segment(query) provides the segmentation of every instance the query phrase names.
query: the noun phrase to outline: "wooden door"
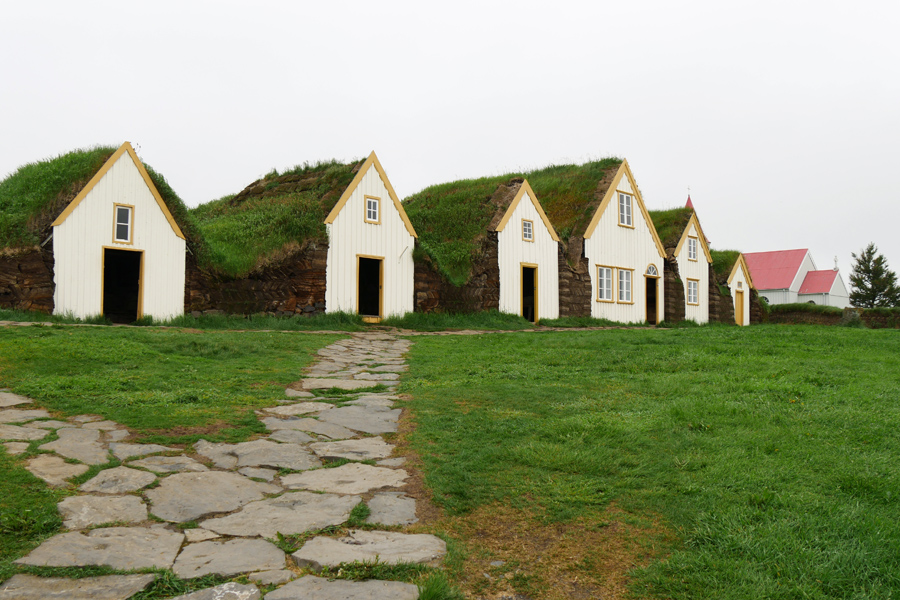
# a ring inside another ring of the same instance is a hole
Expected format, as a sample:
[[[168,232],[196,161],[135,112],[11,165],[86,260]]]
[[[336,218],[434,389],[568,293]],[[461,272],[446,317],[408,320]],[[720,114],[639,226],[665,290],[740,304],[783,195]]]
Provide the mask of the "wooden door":
[[[735,291],[735,321],[737,325],[742,326],[744,325],[744,291]]]

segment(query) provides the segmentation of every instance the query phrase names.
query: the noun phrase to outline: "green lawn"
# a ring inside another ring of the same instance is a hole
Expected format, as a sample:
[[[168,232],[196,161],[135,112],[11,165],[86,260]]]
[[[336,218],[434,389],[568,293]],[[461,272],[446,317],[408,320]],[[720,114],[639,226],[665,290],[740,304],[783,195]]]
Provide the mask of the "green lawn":
[[[632,596],[668,598],[887,598],[900,596],[900,336],[897,332],[797,326],[765,326],[748,328],[710,327],[673,330],[620,330],[416,338],[402,391],[412,395],[416,428],[410,441],[423,457],[426,483],[467,542],[476,573],[463,582],[472,594],[502,589],[481,575],[491,559],[515,560],[516,554],[493,554],[489,522],[517,510],[537,533],[549,525],[585,542],[565,574],[603,587],[605,574],[596,570],[606,549],[589,546],[593,530],[616,518],[631,534],[639,567],[628,576]],[[555,586],[545,559],[521,563],[510,580],[517,591],[540,597],[575,597]]]

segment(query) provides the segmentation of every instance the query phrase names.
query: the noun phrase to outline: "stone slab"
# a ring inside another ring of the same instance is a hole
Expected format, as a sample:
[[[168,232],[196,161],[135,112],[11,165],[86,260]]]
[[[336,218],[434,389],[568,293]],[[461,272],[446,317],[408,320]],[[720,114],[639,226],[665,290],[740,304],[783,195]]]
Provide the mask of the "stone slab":
[[[136,460],[129,462],[129,465],[144,468],[159,474],[183,472],[204,472],[210,470],[207,466],[193,459],[183,456],[153,456],[142,459]]]
[[[92,415],[86,414],[84,415],[77,415],[70,418],[73,422],[86,423],[100,421],[104,418],[98,415]]]
[[[109,461],[108,452],[99,441],[100,437],[100,430],[72,429],[58,429],[59,439],[40,446],[41,449],[50,450],[60,455],[78,460],[84,463],[92,465],[103,464]]]
[[[173,566],[173,570],[180,578],[189,579],[212,574],[231,576],[249,572],[274,570],[283,568],[285,563],[285,553],[269,541],[257,539],[237,539],[226,541],[207,541],[189,545],[180,553]]]
[[[125,600],[136,594],[148,586],[155,578],[153,574],[139,575],[116,575],[76,579],[64,577],[60,578],[40,577],[24,574],[16,574],[0,586],[0,598],[8,600]]]
[[[64,526],[69,529],[79,529],[112,523],[138,523],[147,519],[147,510],[145,505],[138,497],[130,495],[122,496],[97,496],[86,495],[67,497],[58,503],[58,509],[64,520]]]
[[[306,443],[316,441],[316,439],[301,431],[289,429],[278,429],[269,435],[267,439],[287,443]]]
[[[399,467],[404,465],[407,461],[406,457],[396,457],[377,461],[376,465],[380,466],[391,467]]]
[[[49,418],[50,416],[46,410],[40,409],[21,409],[9,408],[11,409],[0,410],[0,423],[20,423],[40,418]]]
[[[379,372],[400,373],[408,371],[408,366],[401,364],[387,364],[367,369],[371,372]]]
[[[360,373],[355,375],[354,376],[354,380],[381,382],[386,381],[398,381],[400,378],[399,374],[395,373]]]
[[[179,473],[163,478],[159,486],[146,492],[146,496],[151,503],[151,514],[170,522],[182,522],[191,521],[210,514],[234,511],[249,502],[263,498],[265,494],[280,493],[281,488],[272,484],[257,482],[236,473],[210,471],[198,473]]]
[[[331,580],[309,575],[292,582],[266,595],[266,600],[418,600],[419,592],[416,585],[401,582],[391,581],[369,580],[365,581]]]
[[[274,480],[277,474],[277,471],[273,469],[254,467],[243,467],[238,470],[239,473],[252,479],[261,479],[269,482]]]
[[[355,390],[364,389],[372,387],[377,384],[370,381],[365,381],[344,379],[312,378],[302,379],[303,390],[324,389],[335,388],[345,390]]]
[[[110,442],[117,442],[122,440],[130,436],[130,432],[126,429],[115,429],[117,430],[105,431],[105,439]]]
[[[26,469],[52,487],[60,487],[68,485],[68,479],[82,474],[88,470],[88,466],[81,464],[72,464],[66,463],[62,458],[52,455],[44,454],[28,460],[26,464]]]
[[[294,416],[304,414],[315,413],[335,408],[334,404],[323,402],[302,402],[298,403],[263,409],[266,413],[282,416]]]
[[[273,585],[280,585],[290,581],[296,576],[292,571],[285,569],[279,569],[248,574],[248,579],[264,586]]]
[[[314,394],[305,391],[295,390],[291,388],[286,388],[285,393],[287,397],[296,398],[307,398],[314,397]]]
[[[237,457],[233,455],[230,451],[233,445],[221,443],[212,443],[202,439],[194,443],[194,449],[196,453],[209,459],[213,462],[216,467],[224,469],[234,469],[237,465]]]
[[[385,442],[380,436],[372,437],[332,442],[321,442],[310,444],[310,449],[319,457],[328,460],[346,459],[359,461],[383,459],[391,455],[395,447]]]
[[[122,460],[126,460],[133,457],[143,456],[156,453],[172,451],[177,449],[155,444],[110,443],[109,448],[113,455]]]
[[[84,429],[93,429],[105,431],[110,431],[117,430],[122,426],[114,421],[108,420],[103,420],[101,421],[94,421],[86,423],[83,426]]]
[[[172,598],[171,600],[259,600],[261,596],[259,589],[253,585],[247,585],[234,582],[229,582],[224,584]]]
[[[345,439],[352,438],[357,436],[354,432],[340,425],[321,421],[316,419],[308,418],[296,418],[280,419],[273,417],[268,417],[260,420],[268,429],[273,431],[281,429],[292,429],[310,432],[325,436],[332,439]],[[320,414],[327,414],[339,409],[334,409]]]
[[[319,417],[320,421],[339,425],[352,430],[373,434],[396,432],[398,428],[398,422],[402,409],[392,409],[370,405],[368,406],[346,406],[321,413]]]
[[[4,391],[0,393],[0,408],[5,408],[25,404],[32,403],[32,399],[10,392]]]
[[[132,492],[142,489],[157,480],[156,476],[145,471],[120,466],[102,471],[79,487],[80,491],[92,493],[115,494],[123,494]]]
[[[71,423],[57,420],[46,420],[34,421],[29,423],[29,427],[45,429],[51,429],[70,428],[75,426]]]
[[[237,467],[264,467],[283,468],[295,470],[303,470],[321,466],[321,462],[306,448],[297,444],[283,443],[277,443],[263,439],[248,442],[244,442],[233,445],[230,453],[237,457]]]
[[[200,528],[195,528],[193,529],[188,529],[184,530],[185,538],[188,543],[193,543],[205,541],[218,538],[221,536],[214,532]]]
[[[356,463],[349,463],[333,468],[319,469],[302,473],[294,473],[281,477],[281,484],[288,489],[306,489],[341,494],[361,494],[377,489],[388,487],[401,487],[409,476],[405,470],[378,467]]]
[[[316,537],[309,541],[292,555],[298,566],[310,568],[315,571],[319,571],[326,566],[336,566],[342,563],[357,561],[378,561],[386,564],[411,563],[429,564],[436,567],[446,554],[446,545],[444,541],[430,534],[405,534],[396,532],[351,530],[348,536],[340,538]]]
[[[387,525],[409,525],[417,522],[415,499],[411,498],[400,492],[384,492],[375,494],[367,503],[371,513],[365,523]]]
[[[3,444],[6,449],[6,452],[11,455],[16,455],[24,453],[28,448],[30,444],[26,442],[6,442]]]
[[[20,441],[30,441],[42,439],[49,435],[49,431],[42,429],[12,425],[0,424],[0,439]]]
[[[339,496],[331,494],[318,494],[307,492],[284,493],[279,497],[249,503],[240,511],[228,516],[208,519],[200,524],[204,528],[221,534],[236,536],[274,538],[279,532],[285,535],[296,534],[346,522],[352,510],[361,500],[358,496]]]
[[[47,540],[26,556],[15,561],[16,564],[39,566],[69,567],[78,566],[108,566],[116,569],[127,570],[149,568],[171,568],[184,538],[183,534],[160,529],[113,527],[92,530],[86,533],[73,532],[60,534]]]

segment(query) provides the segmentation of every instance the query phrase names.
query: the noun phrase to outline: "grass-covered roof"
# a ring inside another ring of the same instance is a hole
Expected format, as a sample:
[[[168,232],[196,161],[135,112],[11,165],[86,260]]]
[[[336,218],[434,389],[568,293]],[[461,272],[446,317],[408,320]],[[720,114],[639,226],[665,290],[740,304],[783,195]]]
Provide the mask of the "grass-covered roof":
[[[685,207],[664,210],[648,211],[655,228],[664,248],[674,248],[680,240],[691,218],[694,213],[693,209]]]
[[[429,187],[405,199],[404,207],[419,236],[420,247],[449,281],[458,286],[465,284],[470,276],[473,262],[488,231],[497,225],[523,179],[527,180],[564,244],[573,236],[582,236],[622,162],[620,158],[608,158],[579,165],[556,165],[537,170],[447,183]]]
[[[274,170],[263,178],[252,183],[237,195],[228,196],[195,207],[192,211],[208,244],[213,268],[231,276],[240,276],[277,260],[310,240],[326,240],[325,219],[352,181],[364,161],[346,164],[330,161],[311,165],[302,165],[281,173]]]
[[[740,251],[734,250],[712,250],[711,248],[710,252],[713,259],[712,265],[716,278],[719,283],[725,283],[730,275],[732,270],[740,255]]]
[[[118,149],[110,146],[97,146],[92,148],[78,149],[56,157],[24,165],[0,182],[0,248],[23,248],[32,247],[42,242],[49,234],[53,222]],[[185,205],[160,173],[145,164],[147,172],[176,222],[184,234],[191,249],[202,261],[205,250],[202,238],[193,219]]]

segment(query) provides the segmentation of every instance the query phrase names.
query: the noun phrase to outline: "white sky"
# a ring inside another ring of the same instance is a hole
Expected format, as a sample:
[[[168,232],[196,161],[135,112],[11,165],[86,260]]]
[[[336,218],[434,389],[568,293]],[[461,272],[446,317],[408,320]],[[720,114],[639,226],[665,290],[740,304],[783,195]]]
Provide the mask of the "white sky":
[[[650,210],[682,205],[689,187],[703,227],[714,247],[756,251],[810,247],[819,269],[831,268],[836,254],[846,283],[853,253],[873,240],[896,272],[900,270],[900,208],[900,3],[893,1],[787,1],[449,2],[316,2],[260,1],[34,2],[0,3],[0,178],[25,163],[81,147],[132,141],[143,159],[165,175],[178,194],[191,206],[238,191],[268,171],[309,161],[363,157],[375,149],[401,199],[431,184],[615,155],[627,157]]]

